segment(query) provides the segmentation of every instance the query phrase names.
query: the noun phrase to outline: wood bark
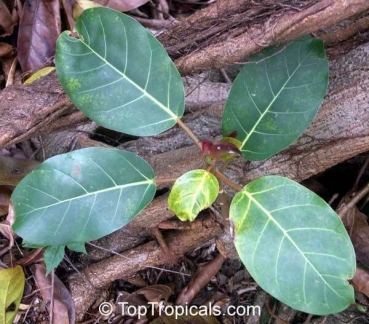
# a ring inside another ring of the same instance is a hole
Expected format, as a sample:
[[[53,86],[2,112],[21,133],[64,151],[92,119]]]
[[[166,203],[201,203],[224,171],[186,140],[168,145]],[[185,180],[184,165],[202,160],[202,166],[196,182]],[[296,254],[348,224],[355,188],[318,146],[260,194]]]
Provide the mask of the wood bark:
[[[182,55],[174,62],[182,75],[191,74],[213,68],[222,68],[235,62],[244,62],[249,55],[259,52],[264,48],[276,43],[290,41],[302,35],[316,32],[369,9],[369,2],[365,0],[324,0],[319,2],[305,1],[260,1],[260,3],[241,0],[220,0],[213,6],[198,12],[183,22],[159,36],[159,40],[168,48],[169,53]],[[190,51],[190,53],[184,56],[185,51]],[[215,38],[213,42],[208,40]]]
[[[277,2],[267,1],[220,0],[217,3],[193,15],[168,29],[159,39],[173,57],[178,57],[175,63],[180,72],[184,75],[208,69],[224,67],[232,63],[243,61],[250,55],[272,44],[293,39],[304,33],[315,32],[323,28],[337,23],[347,18],[364,12],[369,9],[369,2],[365,0],[325,0],[318,2],[314,1],[313,7],[310,0],[286,0]],[[69,128],[86,121],[82,113],[76,111],[67,99],[54,74],[30,86],[12,86],[5,89],[0,93],[1,108],[0,113],[0,126],[2,131],[0,135],[0,147],[8,146],[39,135]],[[183,44],[185,39],[188,44],[183,48],[178,49],[179,44]]]

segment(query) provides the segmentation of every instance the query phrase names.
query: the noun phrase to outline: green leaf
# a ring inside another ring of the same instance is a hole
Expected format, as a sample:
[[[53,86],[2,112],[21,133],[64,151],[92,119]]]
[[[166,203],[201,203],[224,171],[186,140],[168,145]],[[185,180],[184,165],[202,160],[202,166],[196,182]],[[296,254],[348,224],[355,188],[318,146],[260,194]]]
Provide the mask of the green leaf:
[[[45,249],[44,254],[44,260],[46,267],[46,276],[54,269],[60,264],[64,257],[65,253],[65,246],[50,246]]]
[[[354,302],[354,291],[347,281],[354,276],[356,266],[354,249],[347,233],[340,219],[327,203],[314,193],[294,181],[278,176],[266,176],[253,181],[244,187],[242,191],[236,194],[231,204],[230,217],[235,229],[235,245],[242,261],[255,280],[262,288],[275,297],[293,308],[309,313],[320,315],[335,313],[341,311]]]
[[[163,47],[146,29],[129,16],[105,7],[86,9],[76,23],[75,28],[77,36],[68,31],[63,32],[58,39],[56,49],[56,68],[59,79],[64,89],[74,104],[96,123],[110,129],[134,135],[145,136],[158,134],[172,127],[183,114],[184,110],[184,93],[183,84],[179,73]]]
[[[72,243],[67,246],[69,249],[73,251],[82,253],[87,254],[86,247],[85,248],[85,243],[75,242],[77,243]]]
[[[24,289],[25,279],[24,273],[21,266],[16,266],[16,267],[3,270],[0,270],[0,324],[12,324],[17,314],[20,302],[22,298]]]
[[[219,190],[219,184],[217,178],[212,174],[204,170],[192,170],[179,177],[174,184],[168,199],[168,205],[170,210],[182,221],[193,221],[201,210],[205,209],[212,205],[217,197]]]
[[[324,98],[328,83],[328,65],[322,41],[308,37],[304,37],[283,47],[273,48],[266,50],[250,59],[251,62],[245,65],[234,81],[225,108],[222,121],[222,131],[224,136],[230,132],[237,131],[237,137],[242,143],[240,150],[246,159],[254,161],[264,160],[286,148],[304,132],[315,116]]]
[[[109,234],[125,225],[151,201],[155,193],[154,172],[148,163],[135,154],[125,151],[101,148],[87,148],[50,158],[23,179],[15,189],[11,197],[16,218],[12,229],[29,244],[48,246],[61,246],[91,241]]]

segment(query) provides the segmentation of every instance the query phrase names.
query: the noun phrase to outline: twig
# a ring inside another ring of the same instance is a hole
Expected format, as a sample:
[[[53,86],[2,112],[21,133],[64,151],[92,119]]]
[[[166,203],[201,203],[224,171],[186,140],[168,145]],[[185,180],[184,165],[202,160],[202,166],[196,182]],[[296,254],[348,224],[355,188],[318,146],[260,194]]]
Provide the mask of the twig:
[[[54,270],[52,270],[51,273],[51,288],[50,286],[51,292],[51,297],[50,314],[49,323],[52,324],[53,324],[54,320],[53,321],[54,315],[53,317],[54,303],[54,293],[55,275]]]
[[[367,167],[369,163],[369,157],[367,157],[363,165],[360,170],[355,182],[354,188],[358,188],[358,185],[361,178]]]
[[[148,19],[135,16],[134,15],[135,20],[136,20],[146,27],[150,28],[159,29],[166,28],[175,23],[176,23],[176,20],[174,18],[164,19]]]
[[[270,309],[269,301],[270,299],[269,294],[268,296],[265,303],[267,309],[271,317],[275,319],[277,322],[281,322],[283,324],[288,324],[288,323],[275,314],[271,308]]]
[[[227,84],[232,84],[232,81],[226,72],[224,68],[221,68],[220,71]]]
[[[178,119],[177,122],[180,127],[186,132],[193,141],[199,148],[201,151],[202,149],[202,147],[200,142],[196,135],[180,120],[182,119]]]
[[[369,193],[369,182],[365,187],[358,191],[354,197],[338,211],[338,214],[341,219],[345,216],[345,214],[359,202],[363,197]]]
[[[6,87],[10,86],[14,84],[15,74],[17,63],[18,62],[17,58],[14,58],[13,62],[12,62],[10,70],[8,74],[8,77],[6,83]]]
[[[234,182],[232,181],[228,178],[222,173],[218,170],[214,170],[215,174],[218,179],[231,188],[238,192],[241,191],[242,191],[243,188]]]
[[[151,232],[156,239],[160,246],[163,250],[164,251],[167,258],[169,258],[168,260],[169,262],[169,259],[173,258],[174,261],[176,259],[170,250],[160,230],[156,225],[155,227],[151,228]]]
[[[309,324],[311,320],[313,315],[311,314],[310,313],[306,319],[303,324]]]
[[[335,195],[334,193],[328,202],[329,205],[332,205],[334,201],[338,198],[339,194],[337,193],[335,193]]]
[[[173,183],[178,179],[176,178],[164,178],[162,179],[155,179],[155,183],[158,184]]]

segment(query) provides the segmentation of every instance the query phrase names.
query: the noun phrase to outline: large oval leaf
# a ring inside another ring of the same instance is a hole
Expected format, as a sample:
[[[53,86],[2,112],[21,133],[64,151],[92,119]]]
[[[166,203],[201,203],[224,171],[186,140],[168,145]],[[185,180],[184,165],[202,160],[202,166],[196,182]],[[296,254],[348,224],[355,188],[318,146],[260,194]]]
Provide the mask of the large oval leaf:
[[[120,228],[126,224],[151,201],[155,193],[154,172],[148,163],[138,156],[130,152],[112,149],[94,148],[88,148],[53,157],[44,162],[21,181],[15,189],[11,197],[14,207],[16,218],[12,229],[28,243],[40,246],[59,246],[94,240],[104,236]]]
[[[235,228],[235,244],[242,261],[250,273],[262,288],[281,301],[294,308],[309,313],[321,315],[339,312],[354,302],[354,291],[347,281],[354,276],[356,264],[354,250],[349,237],[340,219],[327,203],[314,193],[294,181],[278,176],[268,176],[258,179],[246,185],[242,191],[236,194],[231,204],[230,216]]]
[[[134,135],[143,136],[155,135],[172,127],[183,114],[184,108],[184,93],[182,81],[180,75],[161,44],[143,27],[133,19],[126,15],[105,7],[86,9],[75,24],[76,35],[68,31],[63,32],[57,41],[56,56],[56,65],[58,76],[63,87],[73,103],[89,117],[97,123],[107,128]]]
[[[262,160],[266,159],[287,147],[303,133],[317,113],[326,92],[328,81],[328,63],[326,59],[322,41],[318,39],[312,39],[305,37],[283,47],[268,49],[259,54],[252,57],[249,63],[245,65],[233,83],[224,111],[222,123],[223,136],[237,130],[237,137],[242,143],[240,150],[247,160]]]
[[[193,170],[184,174],[176,180],[169,195],[168,202],[169,209],[182,221],[192,221],[196,218],[200,211],[212,205],[217,197],[219,192],[219,184],[217,178],[209,172],[205,170]]]

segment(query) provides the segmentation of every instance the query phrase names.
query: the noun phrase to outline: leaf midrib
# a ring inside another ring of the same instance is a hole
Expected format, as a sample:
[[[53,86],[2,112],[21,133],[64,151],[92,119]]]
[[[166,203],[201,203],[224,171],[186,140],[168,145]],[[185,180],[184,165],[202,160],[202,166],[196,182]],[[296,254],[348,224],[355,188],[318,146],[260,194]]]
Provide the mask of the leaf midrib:
[[[334,292],[337,296],[342,297],[322,276],[316,268],[304,254],[298,246],[294,241],[288,234],[288,233],[266,209],[248,192],[247,191],[243,191],[243,195],[244,194],[264,212],[268,217],[281,231],[284,235],[291,243],[301,255],[304,259],[306,264],[309,264],[311,267],[328,287]],[[254,259],[254,255],[253,253],[253,257]]]
[[[56,203],[36,208],[26,213],[21,214],[20,216],[22,216],[27,215],[36,211],[41,210],[62,204],[68,202],[72,202],[73,200],[77,200],[82,199],[89,196],[96,195],[114,190],[121,190],[125,188],[133,187],[138,186],[145,184],[149,185],[154,184],[154,180],[147,180],[145,181],[141,181],[139,182],[116,186],[104,189],[86,193],[86,194],[81,195],[59,201]],[[35,189],[34,188],[28,185],[31,189]]]
[[[81,39],[78,40],[87,47],[92,52],[104,62],[114,70],[120,75],[122,76],[122,79],[125,79],[137,89],[140,91],[147,97],[163,110],[175,120],[176,120],[180,117],[175,114],[167,107],[160,102],[154,97],[144,89],[137,84],[132,80],[123,72],[119,70],[113,65],[103,57],[100,55],[91,47]],[[126,68],[128,64],[128,59],[126,61],[126,66],[125,64]],[[101,17],[99,14],[99,16],[101,22]],[[106,47],[104,51],[107,51]],[[124,27],[124,23],[122,22],[122,23]],[[87,28],[85,27],[86,31],[87,31]],[[104,33],[104,37],[105,39],[105,35]],[[151,51],[151,47],[150,45],[150,49]],[[89,37],[88,33],[88,31],[87,34]],[[71,38],[70,36],[69,39]],[[94,89],[89,89],[92,90]]]
[[[242,143],[241,150],[242,152],[242,150],[251,136],[255,131],[259,124],[267,113],[268,113],[272,105],[278,97],[282,91],[283,91],[290,80],[301,66],[307,57],[309,57],[312,51],[312,49],[308,54],[298,65],[292,73],[287,79],[285,83],[281,86],[281,88],[274,97],[273,99],[265,110],[260,116],[249,133],[248,133],[246,137]],[[269,79],[268,74],[267,77]],[[265,65],[265,60],[264,63]]]

